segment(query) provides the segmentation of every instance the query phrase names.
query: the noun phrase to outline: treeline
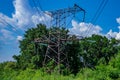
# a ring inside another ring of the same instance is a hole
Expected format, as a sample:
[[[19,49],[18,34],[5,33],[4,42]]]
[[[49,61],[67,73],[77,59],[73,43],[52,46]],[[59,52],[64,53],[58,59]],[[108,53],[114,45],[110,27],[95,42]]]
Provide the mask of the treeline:
[[[56,66],[53,61],[50,61],[46,64],[48,65],[47,68],[49,68],[51,70],[50,74],[42,70],[45,70],[45,67],[43,67],[43,62],[45,54],[47,47],[48,46],[34,43],[34,39],[39,38],[44,36],[44,35],[48,37],[49,35],[49,31],[54,32],[57,30],[61,31],[63,36],[64,35],[67,34],[67,38],[77,39],[77,37],[75,36],[71,36],[67,33],[69,33],[69,31],[63,28],[55,28],[57,27],[50,28],[46,28],[46,26],[44,25],[39,24],[36,28],[29,29],[29,30],[25,32],[24,38],[21,42],[20,40],[20,45],[19,47],[21,50],[19,55],[14,55],[13,58],[17,61],[13,62],[5,62],[0,64],[0,80],[11,80],[9,79],[16,80],[21,80],[22,77],[27,78],[24,80],[32,80],[30,79],[36,80],[59,80],[59,78],[61,78],[63,80],[87,80],[107,80],[120,79],[120,57],[119,48],[120,50],[119,40],[114,39],[109,39],[104,36],[96,35],[92,35],[91,37],[80,39],[82,40],[76,41],[68,42],[64,44],[63,43],[64,47],[63,52],[68,55],[67,56],[69,63],[69,69],[66,70],[66,66],[64,63],[66,62],[60,64],[61,72],[61,77],[58,75],[56,78],[56,71],[57,64]],[[34,48],[37,46],[37,49]],[[26,76],[29,75],[30,75],[30,77]],[[55,40],[53,36],[52,38]],[[36,77],[37,75],[37,79]],[[58,77],[59,77],[58,79],[57,78]]]

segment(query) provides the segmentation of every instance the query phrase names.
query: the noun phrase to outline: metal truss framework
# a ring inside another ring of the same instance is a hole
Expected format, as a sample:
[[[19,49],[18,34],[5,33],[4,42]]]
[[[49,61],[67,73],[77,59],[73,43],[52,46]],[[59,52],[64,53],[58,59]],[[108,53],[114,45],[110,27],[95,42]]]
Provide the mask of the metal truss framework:
[[[66,23],[67,23],[66,19],[71,16],[74,15],[79,12],[83,12],[84,16],[83,14],[83,20],[84,22],[85,14],[85,10],[78,6],[79,5],[74,4],[74,6],[70,8],[66,8],[53,11],[45,12],[47,14],[53,18],[51,22],[51,27],[59,27],[55,29],[57,30],[51,30],[49,31],[49,35],[48,37],[44,36],[40,38],[35,39],[34,43],[35,42],[36,43],[40,43],[47,44],[47,49],[45,54],[43,63],[43,67],[46,67],[46,64],[50,61],[54,61],[54,65],[55,65],[59,68],[57,69],[58,73],[60,73],[61,70],[60,65],[62,64],[67,68],[69,68],[69,63],[67,55],[69,54],[65,53],[65,44],[69,42],[72,42],[74,39],[69,38],[66,31],[66,33],[64,33],[60,30],[64,27],[64,28],[66,27]]]

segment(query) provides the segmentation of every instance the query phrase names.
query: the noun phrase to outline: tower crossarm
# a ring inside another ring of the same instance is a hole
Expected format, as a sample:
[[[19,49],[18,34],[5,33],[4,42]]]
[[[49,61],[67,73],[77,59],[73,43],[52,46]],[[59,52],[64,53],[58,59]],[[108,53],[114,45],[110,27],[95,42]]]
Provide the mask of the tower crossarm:
[[[45,12],[47,14],[52,17],[58,15],[59,13],[59,15],[71,13],[71,14],[82,11],[83,12],[85,13],[85,10],[80,7],[76,4],[74,4],[74,6],[70,8],[66,8],[53,11],[49,11]]]

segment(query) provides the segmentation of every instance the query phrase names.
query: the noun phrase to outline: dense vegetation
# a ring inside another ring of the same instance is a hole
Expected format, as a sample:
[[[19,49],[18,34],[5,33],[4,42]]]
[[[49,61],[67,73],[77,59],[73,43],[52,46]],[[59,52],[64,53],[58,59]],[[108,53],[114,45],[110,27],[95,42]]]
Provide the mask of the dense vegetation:
[[[68,30],[67,30],[63,28],[62,29],[56,28],[46,28],[46,26],[40,24],[35,28],[30,29],[25,33],[24,38],[21,42],[20,40],[20,46],[19,46],[21,50],[19,55],[14,55],[13,58],[17,61],[13,62],[12,61],[8,62],[5,62],[0,64],[0,80],[120,80],[120,52],[119,47],[120,49],[119,42],[119,41],[115,39],[109,39],[103,36],[97,35],[92,35],[91,37],[85,38],[81,40],[77,41],[72,41],[72,43],[69,43],[65,44],[65,48],[64,53],[68,54],[68,58],[70,66],[69,69],[69,71],[66,71],[66,66],[64,66],[64,63],[61,63],[61,65],[63,73],[59,74],[55,71],[55,70],[57,66],[50,63],[52,63],[53,62],[48,62],[49,68],[52,66],[55,66],[51,69],[53,70],[52,73],[47,73],[44,69],[43,65],[42,65],[45,53],[47,46],[45,45],[36,44],[33,42],[35,38],[39,38],[45,36],[43,35],[48,36],[48,31],[54,32],[54,31],[59,29],[63,34],[66,33],[68,37],[76,39],[75,35],[74,37],[73,35],[72,37],[68,35]],[[37,45],[37,51],[35,48]]]

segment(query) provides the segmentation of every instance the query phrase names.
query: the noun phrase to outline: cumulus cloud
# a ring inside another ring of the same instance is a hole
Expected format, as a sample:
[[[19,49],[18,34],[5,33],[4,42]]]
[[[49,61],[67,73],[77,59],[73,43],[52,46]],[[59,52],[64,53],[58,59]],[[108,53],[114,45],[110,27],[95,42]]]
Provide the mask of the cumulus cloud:
[[[120,40],[120,32],[113,32],[111,29],[106,35],[107,38],[111,39],[112,38],[116,38],[114,39]]]
[[[118,18],[116,18],[117,23],[120,24],[120,17]]]
[[[12,18],[9,17],[1,13],[0,12],[0,17],[1,17],[3,22],[5,22],[5,21],[9,23],[11,25],[17,28],[24,30],[28,28],[34,27],[36,24],[41,23],[48,25],[48,21],[49,23],[51,19],[52,18],[41,11],[38,13],[35,9],[31,8],[31,6],[29,4],[28,0],[15,0],[14,2],[13,0],[13,5],[15,9],[14,13],[12,13]],[[27,26],[28,25],[30,26]]]
[[[15,30],[19,31],[19,30],[21,31],[22,29],[23,32],[29,28],[37,26],[35,25],[41,23],[48,25],[47,26],[50,24],[51,17],[41,11],[39,13],[33,8],[29,5],[29,0],[14,0],[13,3],[13,5],[15,10],[12,14],[11,12],[12,16],[13,17],[10,17],[6,15],[5,15],[2,13],[0,13],[0,19],[1,17],[0,22],[0,27],[1,25],[0,29],[3,30],[1,29],[6,29],[6,27],[7,27],[11,28],[9,29],[10,31],[8,32],[4,30],[0,32],[1,35],[2,33],[3,37],[1,37],[6,39],[8,37],[10,38],[8,39],[12,39],[12,37],[16,37],[15,35],[9,34],[9,37],[8,35],[8,33],[12,32],[11,30],[15,31]],[[16,38],[17,40],[21,39],[20,35],[17,34],[17,38]],[[11,26],[10,25],[13,26],[14,27],[9,27]],[[11,24],[9,25],[7,24]],[[15,32],[14,34],[16,34]]]
[[[120,40],[120,31],[116,36],[115,38],[118,40]]]
[[[41,14],[36,13],[31,17],[32,19],[32,21],[35,25],[39,23],[43,23],[44,24],[48,27],[50,27],[50,22],[52,18],[48,15],[42,12],[41,13],[42,16],[39,15]],[[39,18],[39,16],[40,16],[40,17]]]
[[[120,40],[120,22],[120,17],[115,19],[117,20],[116,21],[119,25],[118,27],[119,31],[119,32],[113,32],[111,29],[106,35],[106,37],[110,39],[110,38],[114,38],[118,40]]]
[[[9,24],[6,23],[8,23],[13,26],[15,26],[12,24],[16,23],[14,21],[14,19],[10,18],[7,16],[1,13],[0,14],[0,18],[2,26],[3,29],[5,27]]]
[[[16,49],[18,49],[18,40],[22,40],[24,38],[20,35],[24,34],[22,33],[29,28],[37,26],[35,25],[41,23],[48,25],[47,26],[50,24],[51,17],[41,11],[40,12],[36,11],[37,10],[29,5],[29,0],[13,0],[13,5],[14,9],[15,9],[13,13],[10,13],[13,15],[10,17],[6,15],[1,12],[0,13],[0,44],[2,44],[2,46],[4,49],[3,44],[5,46],[6,45],[11,47],[15,46],[13,45],[14,43],[16,47],[17,45]],[[1,60],[0,61],[4,61],[5,59],[5,61],[10,59],[11,60],[12,60],[12,56],[11,54],[10,58],[7,57]],[[15,51],[12,49],[11,49],[11,50]],[[14,53],[10,53],[12,54]]]
[[[115,38],[117,34],[117,32],[113,32],[111,29],[106,35],[106,37],[110,39],[111,38]]]
[[[108,33],[104,34],[104,35],[101,33],[102,29],[100,26],[92,24],[93,23],[87,23],[83,22],[79,23],[77,21],[73,20],[72,21],[72,25],[73,27],[68,30],[70,30],[70,34],[72,34],[84,37],[88,37],[92,35],[93,34],[98,34],[104,36],[105,36],[110,39],[113,38],[118,39],[116,40],[120,40],[120,22],[120,17],[115,19],[117,20],[116,21],[119,25],[118,27],[119,31],[119,32],[115,32],[111,30],[113,29],[110,29]]]
[[[29,0],[16,0],[13,2],[14,8],[15,6],[15,11],[12,15],[12,18],[16,24],[16,26],[18,26],[20,28],[26,27],[27,24],[31,24],[32,23],[31,18],[31,17],[33,14],[31,10],[33,9],[29,6],[28,1]]]
[[[6,24],[5,21],[9,23],[9,24],[13,26],[17,29],[26,30],[28,28],[34,27],[35,25],[39,23],[43,23],[47,25],[48,26],[50,25],[50,21],[52,18],[48,15],[44,13],[40,10],[39,9],[40,13],[35,10],[35,9],[30,6],[28,0],[14,0],[13,3],[13,5],[15,9],[14,13],[12,13],[12,17],[9,17],[5,15],[2,13],[0,13],[0,17],[2,18],[2,21],[0,21],[1,22],[3,23],[0,23],[1,26],[8,26],[4,24]],[[79,23],[77,21],[73,20],[72,21],[72,25],[73,27],[68,30],[70,30],[70,34],[72,34],[79,35],[84,37],[88,36],[87,37],[92,35],[93,34],[101,34],[102,28],[100,26],[92,24],[93,23],[87,23],[83,22]],[[120,33],[118,32],[113,32],[111,29],[106,35],[107,37],[111,38],[115,37],[113,38],[119,39]],[[4,31],[1,31],[0,33],[3,33],[3,36],[6,38],[6,36],[4,36],[8,33]],[[118,18],[116,18],[117,24],[118,22],[120,26],[120,17]],[[21,35],[17,35],[17,38],[15,39],[20,40],[23,38],[19,36]],[[10,36],[11,34],[8,36],[7,37],[11,37],[10,39],[12,39],[12,37]],[[5,29],[3,28],[5,27],[1,28],[0,29]]]
[[[20,41],[24,38],[21,36],[17,36],[17,40]]]
[[[85,37],[91,36],[93,34],[101,34],[99,33],[103,30],[102,29],[101,27],[97,25],[93,25],[92,23],[87,23],[83,22],[79,23],[77,21],[73,20],[72,21],[72,25],[73,27],[69,29],[71,34],[78,35]]]

